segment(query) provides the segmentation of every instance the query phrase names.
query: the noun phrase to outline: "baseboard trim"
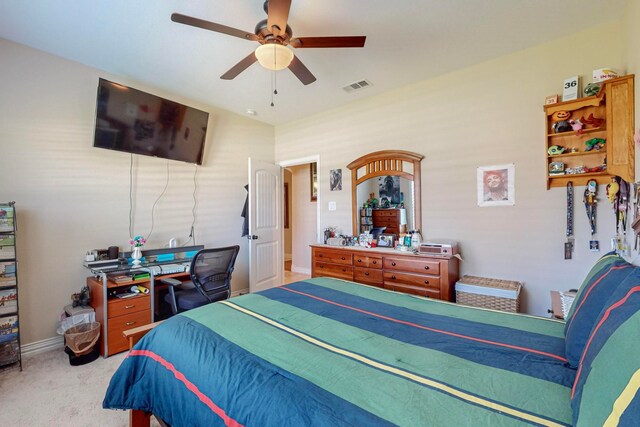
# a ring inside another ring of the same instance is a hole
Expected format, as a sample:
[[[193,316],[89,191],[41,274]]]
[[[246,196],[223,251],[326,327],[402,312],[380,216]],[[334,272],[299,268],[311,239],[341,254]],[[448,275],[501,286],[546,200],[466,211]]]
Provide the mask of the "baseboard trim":
[[[235,297],[241,295],[247,294],[250,293],[250,289],[249,288],[246,288],[235,291],[234,290],[231,294],[231,297]]]
[[[57,349],[62,349],[64,346],[64,340],[63,336],[56,336],[47,339],[26,344],[21,347],[21,352],[23,357],[28,357],[52,350]]]
[[[311,269],[302,267],[297,267],[299,266],[292,265],[291,270],[293,272],[302,274],[311,275]]]

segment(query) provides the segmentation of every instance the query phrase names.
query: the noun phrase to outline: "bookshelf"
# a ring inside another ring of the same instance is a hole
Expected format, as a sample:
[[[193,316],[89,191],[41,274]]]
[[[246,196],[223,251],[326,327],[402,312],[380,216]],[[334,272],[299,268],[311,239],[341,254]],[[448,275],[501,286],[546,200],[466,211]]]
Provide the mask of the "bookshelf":
[[[19,322],[18,287],[18,279],[16,245],[16,232],[17,228],[15,206],[15,202],[0,203],[0,370],[17,367],[22,371]]]

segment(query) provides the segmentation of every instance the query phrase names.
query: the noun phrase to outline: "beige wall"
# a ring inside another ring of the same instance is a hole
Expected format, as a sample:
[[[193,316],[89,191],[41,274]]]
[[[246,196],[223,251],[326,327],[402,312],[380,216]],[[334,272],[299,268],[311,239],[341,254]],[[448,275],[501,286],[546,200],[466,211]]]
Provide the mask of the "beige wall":
[[[195,231],[197,243],[212,246],[241,244],[233,280],[233,290],[248,288],[247,240],[241,237],[241,212],[246,195],[248,156],[273,162],[273,127],[134,82],[5,41],[0,40],[0,91],[2,98],[0,105],[0,201],[15,200],[18,218],[19,297],[23,345],[55,336],[56,322],[64,306],[70,302],[70,296],[84,285],[88,271],[81,266],[87,250],[115,245],[128,249],[129,181],[129,154],[92,148],[98,77],[103,77],[208,111],[210,115],[204,163],[197,171]],[[187,241],[192,221],[194,165],[140,156],[135,156],[133,192],[134,233],[146,235],[151,231],[152,205],[164,189],[168,163],[170,176],[169,187],[155,209],[154,226],[148,247],[162,247],[174,236],[181,244]]]
[[[339,168],[346,172],[342,182],[349,183],[351,178],[345,164],[369,152],[387,149],[399,149],[417,152],[425,156],[422,165],[423,237],[428,238],[450,238],[460,241],[464,260],[460,267],[463,274],[522,280],[525,284],[524,308],[528,312],[544,316],[549,305],[549,290],[577,287],[595,259],[608,249],[615,228],[610,206],[605,201],[604,188],[600,188],[601,206],[599,210],[598,235],[603,251],[598,254],[588,251],[589,232],[580,196],[581,187],[576,189],[575,227],[577,245],[573,260],[567,261],[563,259],[563,243],[565,239],[565,189],[558,188],[547,191],[545,177],[545,135],[543,103],[546,96],[561,92],[563,79],[578,74],[583,75],[583,81],[590,82],[592,70],[606,66],[625,70],[623,30],[617,21],[554,42],[518,52],[462,70],[360,101],[276,128],[276,160],[320,154],[319,182],[321,194],[328,194],[328,170]],[[515,163],[515,206],[484,208],[477,207],[476,186],[476,167]],[[337,203],[338,211],[329,212],[323,198],[321,204],[321,227],[336,225],[351,233],[351,191],[330,194]]]
[[[292,184],[293,182],[292,198],[292,271],[302,273],[310,274],[311,268],[311,251],[309,245],[317,242],[316,238],[317,230],[317,202],[310,202],[310,164],[301,165],[289,167],[292,173]]]

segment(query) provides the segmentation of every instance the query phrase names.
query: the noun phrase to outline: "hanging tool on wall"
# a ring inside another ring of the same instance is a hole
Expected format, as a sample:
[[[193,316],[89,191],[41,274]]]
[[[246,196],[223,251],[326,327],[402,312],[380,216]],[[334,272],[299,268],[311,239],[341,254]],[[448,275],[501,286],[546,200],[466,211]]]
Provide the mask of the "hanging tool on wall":
[[[616,235],[612,240],[612,248],[618,252],[626,253],[629,249],[626,242],[627,216],[629,206],[630,194],[630,187],[627,182],[618,176],[614,176],[610,184],[607,185],[607,196],[612,203],[616,222]]]
[[[564,245],[564,259],[571,259],[574,245],[573,228],[574,196],[574,192],[573,181],[568,181],[566,188],[567,218],[567,222],[566,231],[567,241]]]
[[[584,194],[584,203],[588,219],[590,225],[591,233],[592,238],[589,243],[589,247],[591,251],[599,251],[599,242],[593,238],[596,233],[596,229],[597,189],[597,182],[593,179],[588,181]]]
[[[640,198],[640,182],[633,183],[634,193],[634,220],[631,226],[634,231],[635,237],[634,249],[638,250],[640,243],[640,204],[639,206]]]

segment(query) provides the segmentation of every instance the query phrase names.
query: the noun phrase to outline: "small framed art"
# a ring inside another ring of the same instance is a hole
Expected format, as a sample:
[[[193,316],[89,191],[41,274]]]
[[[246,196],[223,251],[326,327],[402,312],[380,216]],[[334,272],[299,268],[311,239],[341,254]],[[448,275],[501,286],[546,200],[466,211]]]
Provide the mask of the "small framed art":
[[[380,234],[377,241],[377,246],[380,247],[389,247],[394,248],[395,236],[394,234]]]
[[[515,203],[515,168],[514,164],[501,165],[482,167],[478,167],[477,172],[477,188],[478,206],[482,207],[495,206],[513,206]]]

